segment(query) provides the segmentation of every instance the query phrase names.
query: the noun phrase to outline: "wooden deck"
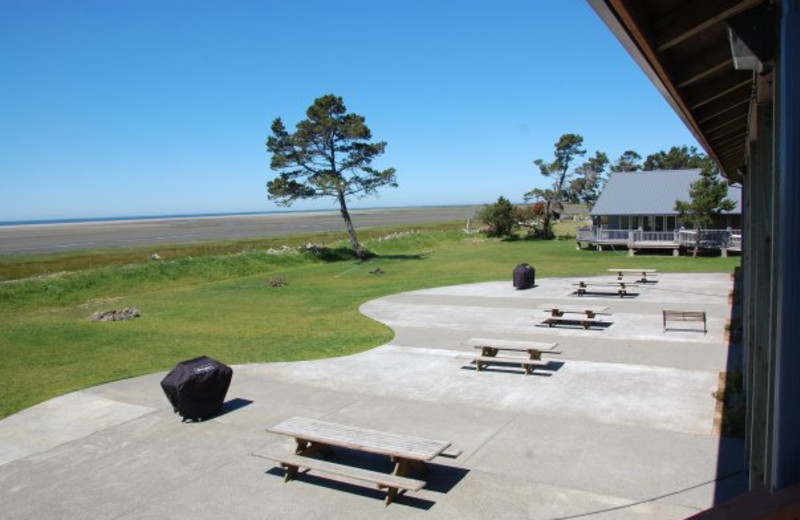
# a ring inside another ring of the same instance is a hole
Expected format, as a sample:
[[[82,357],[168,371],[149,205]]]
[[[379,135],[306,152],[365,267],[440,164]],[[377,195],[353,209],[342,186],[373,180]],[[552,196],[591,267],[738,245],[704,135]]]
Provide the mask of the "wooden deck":
[[[654,231],[626,230],[595,228],[582,228],[577,231],[576,239],[579,249],[584,243],[602,250],[605,247],[624,247],[630,250],[646,250],[671,249],[677,253],[681,250],[688,250],[694,248],[696,236],[694,230]],[[701,231],[700,249],[709,250],[741,252],[741,230],[731,230],[707,229]]]

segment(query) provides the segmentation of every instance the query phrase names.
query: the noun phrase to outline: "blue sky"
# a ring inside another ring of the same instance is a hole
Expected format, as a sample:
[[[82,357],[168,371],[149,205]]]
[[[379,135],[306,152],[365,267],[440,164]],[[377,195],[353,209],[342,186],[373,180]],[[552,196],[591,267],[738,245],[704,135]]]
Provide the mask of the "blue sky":
[[[376,167],[396,167],[399,189],[382,189],[380,197],[351,201],[351,207],[491,203],[501,195],[518,202],[526,191],[547,185],[532,163],[534,158],[552,159],[553,145],[563,132],[583,134],[589,155],[601,149],[613,159],[629,148],[645,155],[675,145],[697,145],[695,140],[603,23],[583,0],[391,0],[193,1],[159,0],[0,0],[0,220],[11,220],[275,210],[280,208],[266,198],[265,182],[274,177],[264,145],[273,119],[280,116],[291,130],[316,97],[330,93],[342,96],[349,110],[365,116],[375,139],[389,142]],[[335,209],[333,200],[298,202],[291,209]]]

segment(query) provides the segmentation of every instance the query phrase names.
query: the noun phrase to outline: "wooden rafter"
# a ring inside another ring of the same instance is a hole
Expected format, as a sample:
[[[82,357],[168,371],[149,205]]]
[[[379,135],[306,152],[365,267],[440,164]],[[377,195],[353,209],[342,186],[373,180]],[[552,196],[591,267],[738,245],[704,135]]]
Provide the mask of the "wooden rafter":
[[[750,97],[745,97],[734,102],[720,99],[714,104],[705,107],[704,111],[698,111],[697,115],[698,121],[701,125],[730,112],[738,110],[746,112],[750,102]]]
[[[719,72],[732,68],[733,59],[729,57],[713,65],[705,67],[701,70],[688,76],[683,80],[679,82],[678,87],[680,88],[684,88],[709,77],[719,73]]]
[[[735,76],[726,76],[697,88],[691,94],[692,102],[690,108],[694,110],[707,104],[739,88],[753,84],[753,79],[751,75],[737,75]]]
[[[714,141],[714,136],[712,136],[716,131],[718,136],[721,130],[728,128],[732,125],[736,124],[740,124],[746,129],[746,123],[748,116],[747,112],[744,114],[730,119],[722,122],[717,125],[713,127],[708,128],[704,128],[704,133],[708,136],[710,141]]]
[[[656,48],[659,52],[663,52],[673,47],[734,15],[738,14],[759,5],[764,0],[741,0],[733,2],[729,0],[706,0],[699,2],[688,2],[681,8],[664,17],[659,26],[663,28],[656,37]]]

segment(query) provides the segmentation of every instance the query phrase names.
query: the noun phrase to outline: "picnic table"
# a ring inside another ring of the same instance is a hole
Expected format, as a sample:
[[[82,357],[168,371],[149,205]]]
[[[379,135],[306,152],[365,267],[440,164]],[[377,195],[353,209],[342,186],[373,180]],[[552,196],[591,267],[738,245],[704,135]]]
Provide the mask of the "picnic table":
[[[609,307],[602,307],[594,308],[548,304],[539,307],[551,313],[544,321],[551,328],[557,325],[566,324],[579,323],[583,328],[588,330],[593,325],[597,325],[602,320],[596,319],[597,315],[607,311]],[[580,316],[564,316],[567,314],[576,314]]]
[[[269,428],[270,432],[293,437],[296,443],[294,454],[277,454],[273,452],[255,452],[254,455],[278,462],[286,470],[285,481],[294,480],[300,467],[376,484],[379,489],[387,489],[386,505],[390,504],[400,490],[418,491],[426,484],[424,480],[409,477],[413,471],[425,476],[427,472],[426,463],[438,456],[459,456],[460,450],[453,449],[450,442],[403,435],[296,416],[285,420]],[[336,447],[387,456],[394,464],[393,473],[389,474],[313,458],[319,455],[331,455]]]
[[[657,275],[657,270],[650,268],[609,268],[608,271],[617,273],[618,280],[622,280],[625,275],[641,275],[641,277],[638,281],[642,283],[647,283],[648,281],[647,277],[650,275],[651,279]]]
[[[543,353],[550,354],[561,354],[561,351],[554,350],[558,343],[546,342],[521,341],[485,338],[470,338],[465,344],[481,350],[481,354],[473,358],[477,371],[481,371],[487,364],[501,364],[520,365],[524,370],[526,375],[531,375],[535,366],[545,366],[549,364],[549,360],[542,360],[541,356]],[[526,353],[527,357],[516,355],[497,355],[501,352]]]
[[[555,304],[544,304],[539,306],[540,309],[550,312],[552,317],[562,317],[566,314],[585,314],[587,318],[593,318],[598,314],[606,313],[608,309],[608,306],[590,308],[585,306],[574,306]]]
[[[599,287],[602,289],[607,289],[607,291],[598,291],[601,292],[614,292],[621,298],[627,295],[628,288],[634,288],[639,286],[634,283],[628,283],[623,281],[611,282],[596,282],[598,283],[580,281],[572,284],[576,287],[575,292],[578,296],[582,296],[586,294],[589,287]],[[594,292],[599,292],[595,290]]]

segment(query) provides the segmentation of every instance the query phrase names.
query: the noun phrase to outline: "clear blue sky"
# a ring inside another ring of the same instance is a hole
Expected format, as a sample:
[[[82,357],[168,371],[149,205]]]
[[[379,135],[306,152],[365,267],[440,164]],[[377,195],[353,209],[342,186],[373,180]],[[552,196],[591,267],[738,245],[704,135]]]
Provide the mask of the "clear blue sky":
[[[0,220],[279,210],[266,196],[265,182],[273,177],[265,147],[271,121],[279,115],[291,130],[315,98],[330,92],[343,97],[349,110],[365,116],[376,140],[388,141],[387,151],[376,166],[397,168],[399,189],[383,189],[380,197],[352,201],[352,207],[490,203],[502,195],[517,202],[527,190],[547,184],[531,162],[536,158],[552,159],[553,143],[566,132],[583,134],[589,155],[600,149],[613,159],[629,148],[643,156],[674,145],[698,145],[684,125],[584,0],[337,0],[232,0],[228,2],[205,0],[0,0]],[[333,200],[297,203],[291,209],[335,209]]]

